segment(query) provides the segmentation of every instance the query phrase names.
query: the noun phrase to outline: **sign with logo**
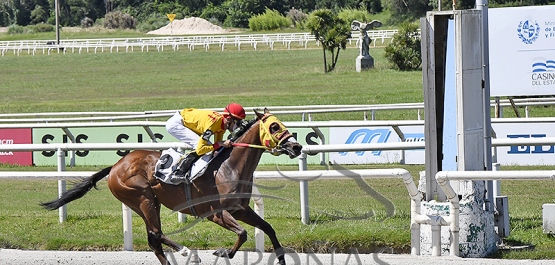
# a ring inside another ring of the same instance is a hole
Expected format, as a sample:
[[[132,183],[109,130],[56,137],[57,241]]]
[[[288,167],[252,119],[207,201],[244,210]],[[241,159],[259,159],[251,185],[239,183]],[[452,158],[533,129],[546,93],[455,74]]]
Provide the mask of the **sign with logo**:
[[[25,144],[31,144],[32,138],[32,130],[29,128],[23,128],[19,129],[0,129],[0,145]],[[0,151],[0,164],[9,164],[25,166],[29,166],[33,164],[32,152],[28,151],[23,152],[7,151]]]
[[[356,144],[379,143],[393,143],[402,141],[398,134],[390,127],[371,127],[367,128],[330,128],[330,144]],[[330,161],[340,164],[359,164],[382,163],[397,163],[401,162],[402,156],[402,151],[398,150],[387,151],[378,150],[372,151],[336,152],[330,154]],[[419,142],[424,141],[424,126],[402,126],[398,128],[403,132],[405,142]],[[424,148],[420,150],[405,150],[405,164],[425,164]]]
[[[497,147],[498,162],[503,165],[555,165],[555,147],[552,145],[543,146],[539,145],[537,146],[519,146]],[[535,124],[526,124],[526,126],[516,126],[513,124],[495,124],[493,127],[498,138],[534,138],[555,137],[555,125],[546,123],[539,123]]]
[[[150,137],[142,127],[111,127],[109,128],[76,128],[71,130],[75,138],[76,143],[132,143],[151,142]],[[122,157],[131,151],[129,150],[112,150],[108,151],[88,150],[77,150],[75,153],[75,160],[77,165],[111,165],[115,163]],[[58,143],[69,143],[69,137],[60,129],[54,128],[52,129],[34,129],[33,134],[33,143],[43,143],[47,144]],[[312,145],[319,144],[319,140],[315,132],[311,129],[294,129],[290,131],[302,145]],[[40,166],[45,165],[57,165],[57,156],[56,151],[37,151],[33,152],[35,164]],[[290,159],[287,155],[275,156],[268,153],[264,153],[259,164],[268,164],[272,165],[287,164],[298,164],[298,159]],[[164,127],[150,127],[155,135],[158,142],[179,142],[173,136],[169,135]],[[312,155],[307,158],[308,164],[320,164],[320,155]],[[322,132],[327,138],[328,129],[321,128]],[[29,131],[29,139],[31,138],[30,129]],[[5,141],[6,145],[11,142]],[[70,155],[66,154],[67,160]],[[228,138],[226,134],[223,138]],[[30,157],[31,152],[28,152]]]
[[[70,129],[75,138],[75,143],[132,143],[151,142],[150,138],[146,132],[142,127],[111,127],[107,128],[80,128]],[[103,151],[79,150],[75,152],[75,160],[77,165],[111,165],[115,163],[122,157],[131,151],[129,150],[115,150]],[[33,129],[33,143],[41,143],[45,144],[60,143],[66,143],[70,142],[69,138],[61,129],[51,128],[46,129]],[[34,156],[35,164],[40,166],[45,165],[57,165],[57,159],[56,151],[35,151]],[[173,137],[168,135],[164,127],[150,127],[155,135],[158,142],[169,142],[178,141]]]
[[[399,128],[403,133],[405,138],[404,142],[425,142],[424,133],[424,126],[403,126]],[[425,149],[418,149],[416,150],[405,150],[405,164],[425,164]],[[399,142],[401,139],[397,137]]]
[[[358,128],[353,127],[339,128],[330,128],[330,144],[361,144],[376,143],[397,142],[399,138],[391,128],[387,127],[380,127]],[[383,163],[396,163],[400,161],[400,151],[388,151],[376,150],[374,151],[337,152],[330,152],[330,162],[341,164],[360,164]]]
[[[551,5],[544,6],[533,6],[489,9],[489,41],[491,89],[491,96],[551,95],[555,94],[555,15],[555,6]]]

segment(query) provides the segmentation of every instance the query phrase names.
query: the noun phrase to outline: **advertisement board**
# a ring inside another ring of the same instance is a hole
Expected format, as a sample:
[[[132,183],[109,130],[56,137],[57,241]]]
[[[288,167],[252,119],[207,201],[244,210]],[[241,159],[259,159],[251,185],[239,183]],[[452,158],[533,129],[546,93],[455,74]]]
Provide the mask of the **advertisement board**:
[[[491,96],[551,95],[555,94],[555,15],[555,5],[550,5],[517,7],[503,8],[490,8],[488,14],[489,28],[490,92]]]
[[[0,129],[0,145],[23,144],[28,144],[32,143],[32,130],[29,128],[23,128],[19,129]],[[33,164],[32,152],[28,151],[24,152],[16,152],[8,151],[4,152],[0,151],[0,164],[8,164],[25,166],[29,166]]]
[[[108,128],[77,128],[70,130],[75,138],[76,143],[131,143],[152,142],[145,130],[141,127],[110,127]],[[128,150],[112,150],[108,151],[86,150],[79,150],[75,152],[75,161],[76,165],[111,165],[115,163],[122,157],[130,151]],[[41,143],[45,144],[60,143],[68,143],[70,138],[60,129],[56,128],[42,129],[33,129],[33,143]],[[297,137],[298,142],[304,145],[311,145],[318,144],[319,140],[315,132],[311,129],[304,129],[300,128],[289,131]],[[56,151],[37,151],[33,153],[35,164],[40,166],[45,165],[57,165],[57,156]],[[290,159],[287,155],[274,156],[266,152],[261,159],[260,164],[298,164],[298,159]],[[162,127],[150,127],[155,135],[158,142],[176,142],[179,141],[172,136]],[[320,157],[317,155],[311,155],[307,157],[307,162],[313,164],[320,164]],[[328,134],[328,129],[321,129],[325,136]],[[66,157],[70,156],[66,153]]]
[[[345,128],[330,128],[330,144],[354,144],[377,143],[387,143],[400,142],[401,138],[397,134],[391,127],[349,127]],[[401,163],[402,152],[397,150],[389,151],[376,150],[374,151],[338,152],[333,152],[329,153],[331,162],[339,164],[361,164],[384,163]],[[417,142],[424,141],[424,126],[400,126],[399,129],[404,134],[406,142]],[[425,153],[423,149],[418,150],[405,150],[405,164],[424,164],[425,160]]]
[[[75,138],[76,143],[132,143],[151,142],[150,138],[146,132],[142,127],[108,127],[104,128],[78,128],[70,129]],[[75,152],[75,161],[76,165],[111,165],[115,163],[122,157],[130,151],[128,150],[115,150],[103,151],[79,150]],[[33,143],[39,144],[66,143],[70,142],[68,136],[60,128],[40,128],[33,130]],[[57,165],[57,159],[56,151],[35,151],[33,154],[35,164],[39,166],[46,165]],[[157,139],[157,142],[171,142],[177,140],[166,132],[165,128],[159,127],[153,127],[151,128]]]
[[[390,127],[348,127],[346,128],[320,128],[330,144],[391,143],[402,141],[396,132]],[[89,128],[71,129],[78,143],[95,143],[150,142],[150,139],[142,127],[117,127],[113,128]],[[548,146],[521,146],[497,147],[497,161],[503,165],[555,165],[555,148],[552,144]],[[0,129],[0,145],[19,144],[31,143],[68,143],[68,138],[61,129]],[[328,154],[331,163],[346,164],[399,163],[402,157],[401,151],[395,151],[374,150],[376,151],[332,152]],[[493,128],[498,138],[530,138],[555,137],[555,124],[545,123],[527,123],[525,127],[518,124],[494,124]],[[57,164],[57,155],[55,151],[38,151],[34,152],[0,152],[0,163],[24,165],[53,166]],[[75,156],[77,165],[112,165],[130,150],[95,151],[87,150],[77,150]],[[315,132],[311,129],[296,128],[291,131],[302,145],[319,145],[319,140]],[[264,153],[259,164],[268,165],[298,165],[298,159],[291,159],[286,155],[274,156]],[[403,133],[407,142],[424,141],[423,126],[400,126],[399,128]],[[405,164],[425,164],[425,152],[421,150],[405,150]],[[152,128],[158,142],[173,142],[177,141],[162,128]],[[320,154],[307,156],[307,164],[320,164]]]
[[[555,165],[555,149],[553,145],[547,146],[521,146],[497,147],[498,163],[505,165]],[[516,126],[513,124],[495,124],[493,128],[496,134],[497,138],[534,138],[555,137],[555,124],[545,123],[537,123],[535,124],[526,124],[526,126]]]

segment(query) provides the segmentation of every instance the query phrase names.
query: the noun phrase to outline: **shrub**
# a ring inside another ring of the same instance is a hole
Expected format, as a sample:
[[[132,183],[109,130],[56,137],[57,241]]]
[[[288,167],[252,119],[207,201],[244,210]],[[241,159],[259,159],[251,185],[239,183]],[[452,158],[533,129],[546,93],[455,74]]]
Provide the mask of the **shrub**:
[[[166,15],[164,15],[157,13],[155,13],[150,15],[136,27],[136,28],[142,32],[147,32],[155,30],[165,26],[169,24],[169,20]]]
[[[18,25],[14,25],[16,24],[9,26],[8,30],[8,34],[22,34],[27,32],[27,29],[25,27]]]
[[[288,12],[287,13],[287,18],[290,19],[295,27],[300,29],[304,29],[304,26],[308,18],[308,15],[302,12],[302,10],[301,10],[293,8]]]
[[[55,26],[54,26],[50,24],[42,23],[40,23],[33,26],[28,26],[28,29],[31,31],[36,33],[41,32],[52,32],[55,30]]]
[[[418,35],[418,24],[404,23],[400,25],[399,33],[395,34],[392,41],[385,49],[385,57],[399,69],[404,71],[409,70],[414,70],[419,68],[422,62],[421,55],[421,41]]]
[[[285,17],[275,10],[266,9],[266,11],[264,14],[256,15],[248,19],[249,28],[253,31],[271,30],[275,30],[291,26],[291,21]]]
[[[120,11],[115,11],[113,12],[107,13],[105,16],[104,23],[104,27],[110,29],[135,29],[137,24],[137,20],[132,16],[128,14],[124,13]]]
[[[82,28],[88,28],[93,26],[94,24],[94,20],[88,17],[84,17],[80,22]]]

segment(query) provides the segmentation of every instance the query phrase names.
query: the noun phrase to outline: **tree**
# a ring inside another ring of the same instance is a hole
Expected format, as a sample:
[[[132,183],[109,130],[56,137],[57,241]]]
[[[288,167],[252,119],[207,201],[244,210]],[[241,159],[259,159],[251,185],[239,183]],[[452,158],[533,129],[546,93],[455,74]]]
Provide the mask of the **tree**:
[[[261,0],[227,0],[222,4],[227,11],[228,14],[225,21],[224,20],[224,25],[233,27],[248,28],[248,19],[253,16],[264,13],[265,9],[264,5]]]
[[[427,11],[431,11],[432,7],[430,4],[430,0],[387,0],[388,4],[388,8],[391,12],[391,20],[390,22],[394,24],[407,21],[413,21],[420,18],[425,16]]]
[[[418,25],[414,23],[402,23],[398,33],[394,35],[392,42],[385,48],[385,57],[391,62],[400,70],[404,71],[409,70],[414,70],[419,68],[422,62],[421,55],[421,41],[418,35]]]
[[[326,73],[335,69],[340,50],[341,49],[345,49],[348,40],[351,34],[351,30],[348,23],[336,15],[329,9],[320,9],[310,13],[307,23],[307,27],[316,38],[316,40],[322,45],[324,60],[324,69]],[[326,50],[331,53],[331,64],[327,64]]]

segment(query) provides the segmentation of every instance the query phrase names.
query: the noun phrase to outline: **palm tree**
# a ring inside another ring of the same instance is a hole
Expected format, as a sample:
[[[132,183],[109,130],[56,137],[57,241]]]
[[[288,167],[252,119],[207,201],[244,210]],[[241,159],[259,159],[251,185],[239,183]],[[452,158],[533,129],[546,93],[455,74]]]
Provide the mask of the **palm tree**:
[[[351,37],[351,31],[349,23],[340,18],[328,9],[320,9],[311,13],[308,19],[307,26],[310,30],[311,34],[315,35],[316,39],[322,46],[324,58],[324,68],[326,73],[331,71],[335,68],[340,50],[341,49],[346,49],[347,40]],[[331,52],[331,64],[327,64],[326,51]]]

